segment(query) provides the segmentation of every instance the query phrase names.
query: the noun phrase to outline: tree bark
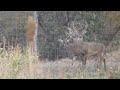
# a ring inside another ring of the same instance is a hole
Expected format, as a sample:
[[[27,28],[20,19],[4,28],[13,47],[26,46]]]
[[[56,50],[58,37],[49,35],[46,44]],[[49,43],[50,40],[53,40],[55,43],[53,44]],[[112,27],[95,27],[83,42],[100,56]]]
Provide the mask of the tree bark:
[[[34,50],[37,54],[38,53],[37,48],[37,41],[38,29],[38,15],[36,10],[34,13],[34,18],[36,25],[35,33],[34,38]]]

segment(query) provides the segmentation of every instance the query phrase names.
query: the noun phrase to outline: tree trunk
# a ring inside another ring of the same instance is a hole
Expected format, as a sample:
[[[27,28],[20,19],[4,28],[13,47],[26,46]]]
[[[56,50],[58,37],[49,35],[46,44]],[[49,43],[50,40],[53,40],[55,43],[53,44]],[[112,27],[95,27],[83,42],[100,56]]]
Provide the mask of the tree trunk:
[[[37,39],[38,27],[38,15],[36,10],[34,13],[34,18],[36,25],[34,38],[34,50],[37,54],[38,53],[37,48]]]

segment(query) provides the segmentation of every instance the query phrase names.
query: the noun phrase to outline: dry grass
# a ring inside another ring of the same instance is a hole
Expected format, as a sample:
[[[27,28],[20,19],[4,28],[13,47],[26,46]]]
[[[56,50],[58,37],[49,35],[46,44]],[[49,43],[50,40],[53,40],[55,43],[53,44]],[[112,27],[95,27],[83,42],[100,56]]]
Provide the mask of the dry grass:
[[[38,61],[37,56],[36,54],[31,52],[30,50],[32,49],[28,48],[24,54],[20,52],[22,51],[21,50],[19,46],[17,46],[17,47],[8,51],[4,49],[1,49],[2,52],[0,54],[0,78],[34,78],[35,74],[36,74],[35,71],[36,65]]]
[[[30,47],[28,47],[28,48],[24,54],[20,52],[22,51],[18,45],[17,47],[13,49],[9,49],[9,51],[8,51],[4,49],[0,49],[0,78],[3,79],[101,79],[116,78],[120,78],[120,60],[119,62],[120,54],[120,50],[116,51],[113,52],[108,54],[107,61],[107,72],[104,71],[104,69],[101,71],[95,69],[94,64],[94,60],[88,60],[87,65],[87,66],[86,70],[82,72],[80,69],[80,66],[78,61],[74,61],[74,65],[72,65],[72,60],[68,59],[64,59],[55,61],[42,61],[38,60],[38,55],[37,57],[36,53],[31,51]]]

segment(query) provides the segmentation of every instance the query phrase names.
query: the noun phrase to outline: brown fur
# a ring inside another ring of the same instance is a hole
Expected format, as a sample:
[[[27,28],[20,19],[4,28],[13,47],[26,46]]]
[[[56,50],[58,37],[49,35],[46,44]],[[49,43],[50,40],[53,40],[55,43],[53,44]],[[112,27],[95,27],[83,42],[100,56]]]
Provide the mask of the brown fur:
[[[73,40],[73,42],[71,42],[65,43],[66,48],[71,51],[71,55],[77,56],[78,61],[80,58],[80,61],[82,61],[83,68],[84,70],[86,66],[86,62],[89,57],[97,57],[97,58],[99,62],[99,68],[101,68],[101,64],[103,60],[104,64],[104,68],[106,72],[106,62],[104,56],[105,52],[104,54],[105,50],[104,52],[105,48],[105,46],[99,43],[91,42],[86,42],[82,40]]]
[[[33,39],[35,31],[36,26],[33,16],[28,16],[27,25],[26,29],[27,27],[26,32],[26,38],[28,43],[34,42],[33,41]]]

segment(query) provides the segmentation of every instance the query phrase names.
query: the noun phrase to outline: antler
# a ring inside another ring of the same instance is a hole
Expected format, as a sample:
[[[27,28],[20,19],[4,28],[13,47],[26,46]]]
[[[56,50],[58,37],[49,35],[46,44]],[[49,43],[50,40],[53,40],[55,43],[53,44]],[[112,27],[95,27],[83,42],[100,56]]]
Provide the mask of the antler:
[[[76,22],[74,20],[73,29],[76,31],[86,31],[87,27],[88,29],[88,23],[84,20],[80,20],[82,21]]]
[[[78,22],[75,21],[68,23],[68,28],[67,26],[68,32],[65,32],[67,36],[67,38],[63,40],[59,39],[58,41],[62,43],[67,43],[71,40],[69,39],[80,39],[81,38],[82,39],[84,35],[85,35],[87,31],[86,30],[88,27],[88,23],[84,20],[82,20]]]
[[[78,22],[74,21],[68,24],[70,26],[68,28],[69,32],[67,34],[68,36],[74,38],[72,37],[77,38],[83,37],[83,36],[87,31],[86,30],[88,27],[88,23],[84,20],[82,20]]]

